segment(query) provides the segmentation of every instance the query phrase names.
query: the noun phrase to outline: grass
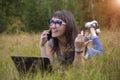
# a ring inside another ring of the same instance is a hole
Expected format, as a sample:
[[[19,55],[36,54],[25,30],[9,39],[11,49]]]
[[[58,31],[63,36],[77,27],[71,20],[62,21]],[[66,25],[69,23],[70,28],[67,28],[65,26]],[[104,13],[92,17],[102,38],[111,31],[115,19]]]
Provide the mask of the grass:
[[[40,34],[22,34],[18,35],[16,34],[12,35],[2,34],[0,36],[0,80],[119,80],[120,78],[120,42],[120,37],[119,33],[120,29],[116,29],[118,30],[102,30],[102,34],[99,36],[105,51],[105,52],[104,56],[101,56],[95,57],[89,60],[86,60],[85,63],[84,67],[80,67],[76,69],[74,69],[70,66],[68,67],[63,71],[61,67],[61,69],[57,69],[58,66],[59,68],[59,65],[56,60],[54,68],[55,71],[53,73],[49,74],[46,73],[42,78],[41,75],[39,72],[39,71],[35,74],[29,74],[26,76],[20,76],[15,67],[11,59],[11,56],[40,56],[39,43]]]

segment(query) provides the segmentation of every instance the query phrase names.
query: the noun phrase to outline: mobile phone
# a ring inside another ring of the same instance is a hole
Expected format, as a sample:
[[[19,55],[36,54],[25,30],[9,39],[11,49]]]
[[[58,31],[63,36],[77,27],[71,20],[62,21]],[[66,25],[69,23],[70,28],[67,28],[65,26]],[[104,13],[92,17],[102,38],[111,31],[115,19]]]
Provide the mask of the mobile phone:
[[[47,39],[50,40],[52,36],[52,34],[51,30],[49,30],[49,34],[47,34]]]

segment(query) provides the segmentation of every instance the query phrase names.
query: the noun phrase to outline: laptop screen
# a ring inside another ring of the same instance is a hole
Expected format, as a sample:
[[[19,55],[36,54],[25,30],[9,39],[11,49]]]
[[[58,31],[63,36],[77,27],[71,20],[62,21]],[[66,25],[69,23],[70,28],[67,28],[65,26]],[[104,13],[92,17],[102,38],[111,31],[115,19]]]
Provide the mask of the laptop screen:
[[[50,60],[48,58],[40,57],[33,57],[19,56],[11,56],[12,59],[19,73],[21,73],[25,74],[29,72],[32,72],[33,73],[37,71],[38,70],[40,70],[40,72],[44,73],[44,71],[49,71],[49,73],[52,69],[52,65],[51,67]]]

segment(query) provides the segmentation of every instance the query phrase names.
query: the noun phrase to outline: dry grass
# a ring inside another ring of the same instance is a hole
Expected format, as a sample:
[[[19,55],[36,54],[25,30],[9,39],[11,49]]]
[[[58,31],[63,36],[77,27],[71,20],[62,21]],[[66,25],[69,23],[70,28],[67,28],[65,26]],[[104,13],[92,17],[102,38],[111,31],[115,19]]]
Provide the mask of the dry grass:
[[[31,34],[11,35],[1,34],[0,37],[0,76],[1,80],[40,80],[40,79],[45,80],[75,80],[73,79],[80,80],[119,80],[120,78],[120,42],[119,43],[120,39],[120,29],[116,29],[118,30],[102,30],[102,34],[99,36],[105,51],[105,55],[103,56],[96,57],[86,61],[86,62],[85,66],[75,70],[70,67],[67,71],[66,70],[64,76],[61,77],[61,71],[56,71],[51,75],[52,74],[47,74],[45,77],[41,78],[39,73],[35,75],[34,76],[34,77],[29,76],[25,77],[22,79],[18,76],[18,73],[10,57],[13,55],[28,56],[40,56],[39,45],[39,40],[40,34]]]

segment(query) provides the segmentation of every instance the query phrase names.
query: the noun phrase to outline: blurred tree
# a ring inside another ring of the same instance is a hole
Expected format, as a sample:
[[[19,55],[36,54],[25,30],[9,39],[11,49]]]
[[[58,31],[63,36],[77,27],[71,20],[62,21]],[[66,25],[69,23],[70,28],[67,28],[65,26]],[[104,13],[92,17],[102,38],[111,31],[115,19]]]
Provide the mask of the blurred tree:
[[[38,32],[49,28],[48,22],[49,18],[51,18],[52,15],[55,11],[65,9],[71,11],[75,17],[75,18],[80,29],[84,29],[84,27],[83,27],[86,22],[91,21],[94,19],[99,21],[101,27],[110,26],[108,27],[120,26],[120,8],[119,10],[120,6],[119,7],[114,4],[115,0],[58,0],[60,1],[56,0],[0,0],[0,33],[6,31],[9,33],[10,32],[14,32],[14,33],[22,31],[34,32]]]
[[[2,4],[2,0],[0,2],[0,33],[4,32],[6,29],[6,17],[4,12],[3,11]]]
[[[22,13],[21,0],[14,0],[16,1],[10,0],[1,0],[0,3],[1,8],[0,6],[1,10],[0,8],[0,18],[1,16],[0,20],[2,20],[0,22],[3,23],[5,23],[0,26],[4,28],[0,28],[4,30],[1,32],[6,31],[9,33],[10,32],[15,32],[12,30],[17,29],[14,31],[18,30],[21,31],[23,27],[22,25],[22,27],[18,25],[19,26],[14,27],[16,26],[12,26],[15,24],[16,20],[17,18],[17,20],[21,19]],[[13,28],[15,29],[12,29]]]
[[[38,1],[30,0],[26,0],[25,3],[26,7],[25,14],[25,20],[26,30],[30,32],[35,31],[33,32],[38,32],[44,30],[42,29],[47,29],[48,27],[48,20],[51,13],[51,10],[49,8],[49,3],[48,5],[49,1],[44,1],[40,0],[42,1],[36,0]]]
[[[0,33],[4,32],[6,30],[7,27],[6,27],[6,18],[4,14],[2,11],[0,11]],[[1,10],[1,9],[0,9]]]

